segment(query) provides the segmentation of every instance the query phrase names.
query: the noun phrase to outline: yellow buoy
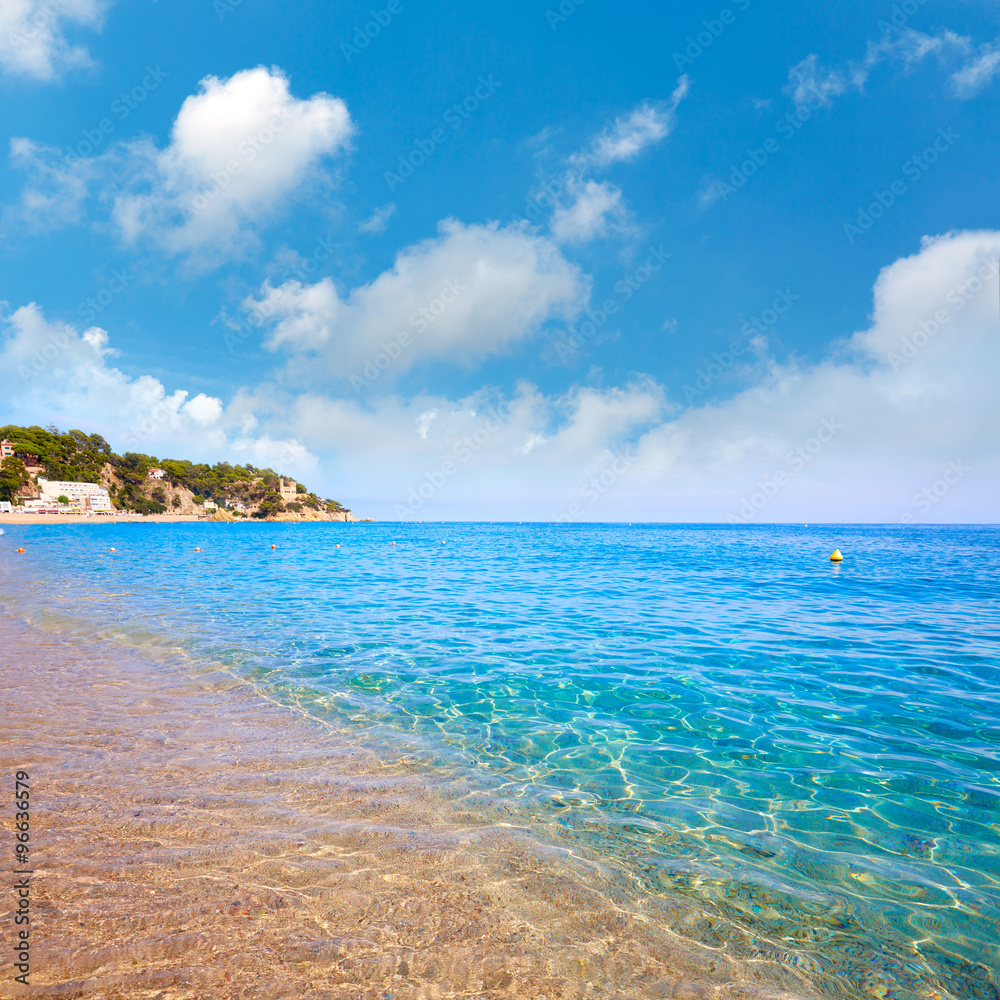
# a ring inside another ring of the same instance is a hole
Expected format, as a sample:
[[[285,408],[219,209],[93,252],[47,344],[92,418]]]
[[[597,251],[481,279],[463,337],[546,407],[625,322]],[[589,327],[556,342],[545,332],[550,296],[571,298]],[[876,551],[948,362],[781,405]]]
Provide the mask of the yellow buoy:
[[[22,547],[19,547],[17,550],[18,553],[24,553],[25,551],[26,550]]]
[[[830,557],[830,562],[841,562],[844,560],[839,548],[834,550]]]

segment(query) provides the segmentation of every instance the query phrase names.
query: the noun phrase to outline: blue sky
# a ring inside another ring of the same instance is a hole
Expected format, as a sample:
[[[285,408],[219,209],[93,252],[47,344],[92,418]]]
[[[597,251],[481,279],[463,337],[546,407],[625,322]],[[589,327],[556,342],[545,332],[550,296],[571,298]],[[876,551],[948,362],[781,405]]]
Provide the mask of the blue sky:
[[[3,129],[0,300],[6,302],[0,420],[99,429],[119,450],[279,466],[362,513],[381,518],[784,520],[997,520],[996,374],[1000,341],[995,261],[1000,252],[997,192],[1000,10],[996,3],[849,3],[823,9],[751,0],[685,6],[509,2],[500,9],[411,2],[277,5],[257,0],[183,0],[169,5],[85,0],[3,0],[0,10],[0,87]]]

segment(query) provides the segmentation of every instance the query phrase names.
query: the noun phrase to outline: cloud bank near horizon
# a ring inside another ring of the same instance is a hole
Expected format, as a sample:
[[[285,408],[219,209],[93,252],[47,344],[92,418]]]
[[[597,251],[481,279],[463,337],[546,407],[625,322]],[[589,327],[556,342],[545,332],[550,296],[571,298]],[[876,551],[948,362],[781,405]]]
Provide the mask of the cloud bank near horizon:
[[[108,332],[48,322],[34,303],[8,314],[0,354],[0,385],[14,422],[53,422],[99,430],[119,449],[279,466],[356,509],[375,518],[421,520],[460,518],[569,520],[826,521],[995,521],[1000,474],[1000,452],[995,433],[1000,417],[994,374],[1000,369],[1000,320],[996,314],[1000,233],[983,231],[926,238],[920,250],[885,267],[874,284],[872,322],[867,329],[844,337],[822,362],[810,365],[758,352],[716,359],[716,368],[740,368],[750,387],[720,402],[672,400],[652,378],[640,375],[622,385],[605,388],[577,387],[549,396],[525,381],[506,397],[487,386],[457,399],[426,393],[415,397],[340,395],[283,378],[244,388],[227,401],[167,388],[150,376],[129,377],[116,367]],[[514,263],[488,294],[503,300],[505,287],[522,290],[525,303],[512,314],[528,318],[517,336],[532,337],[539,317],[582,301],[582,278],[551,249],[542,254],[557,292],[542,296],[536,236],[457,224],[415,252],[416,260],[385,272],[387,289],[369,304],[364,295],[299,301],[275,329],[273,346],[320,347],[335,343],[344,311],[350,338],[392,300],[407,300],[406,267],[425,268],[420,281],[446,272],[465,250],[452,257],[451,238],[495,251],[493,240],[507,240],[499,259]],[[486,351],[504,340],[492,318],[472,309],[461,324],[462,336]],[[311,318],[324,309],[330,318],[324,333]],[[434,353],[433,335],[417,349]]]

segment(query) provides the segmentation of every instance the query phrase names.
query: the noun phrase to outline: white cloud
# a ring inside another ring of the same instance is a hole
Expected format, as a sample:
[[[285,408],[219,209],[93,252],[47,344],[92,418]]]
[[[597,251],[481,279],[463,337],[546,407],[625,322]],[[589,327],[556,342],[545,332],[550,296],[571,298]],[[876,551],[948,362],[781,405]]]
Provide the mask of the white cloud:
[[[723,520],[749,510],[752,519],[804,521],[898,520],[905,513],[919,520],[997,520],[1000,491],[1000,451],[994,430],[1000,421],[1000,397],[994,385],[1000,361],[996,313],[996,258],[1000,251],[1000,233],[965,233],[928,240],[920,252],[886,267],[876,282],[872,326],[843,341],[825,361],[811,366],[765,358],[747,389],[730,398],[706,396],[687,407],[671,406],[662,389],[647,379],[608,389],[578,388],[550,397],[525,384],[507,399],[486,390],[456,401],[442,397],[329,399],[315,393],[297,397],[271,388],[247,396],[243,403],[318,454],[354,507],[385,519],[418,490],[417,518],[555,517],[579,502],[584,519]],[[940,478],[950,461],[970,470],[948,495],[925,510],[912,499]],[[785,478],[770,498],[763,494],[779,473]]]
[[[886,33],[877,41],[869,41],[864,58],[859,62],[851,62],[844,68],[829,69],[821,65],[816,54],[811,54],[790,69],[785,91],[793,100],[798,110],[820,104],[830,104],[831,98],[839,96],[850,90],[863,91],[873,69],[884,61],[893,60],[908,68],[918,65],[933,54],[941,63],[965,60],[964,65],[950,77],[957,97],[966,98],[973,96],[986,86],[1000,69],[1000,49],[990,44],[981,45],[977,51],[970,38],[945,30],[936,35],[930,35],[911,29],[896,32]]]
[[[576,245],[607,234],[610,227],[623,228],[626,214],[620,188],[608,182],[580,181],[573,179],[569,184],[574,200],[567,205],[560,204],[554,209],[550,223],[551,232],[557,241]]]
[[[259,299],[248,299],[243,306],[258,317],[267,317],[272,331],[266,346],[308,356],[297,370],[302,374],[316,369],[316,358],[323,360],[318,370],[342,376],[360,375],[366,364],[387,351],[395,372],[431,358],[464,363],[479,360],[530,336],[551,319],[571,319],[585,306],[590,285],[576,266],[568,262],[552,242],[523,228],[464,224],[451,220],[441,224],[439,236],[400,251],[392,268],[341,298],[330,278],[309,286],[292,280],[276,288],[265,283]]]
[[[676,109],[690,90],[690,79],[685,75],[680,77],[669,101],[655,104],[647,102],[634,109],[626,118],[618,118],[615,122],[592,139],[587,150],[574,156],[571,161],[582,168],[589,164],[599,168],[606,167],[613,163],[633,160],[648,146],[656,144],[669,135],[676,121]]]
[[[166,390],[156,378],[127,376],[113,365],[106,332],[95,327],[81,334],[61,323],[47,323],[34,305],[13,313],[0,349],[0,393],[14,422],[49,422],[98,430],[119,448],[127,432],[146,434],[131,450],[279,466],[368,516],[426,518],[555,518],[578,506],[581,520],[723,520],[745,512],[758,521],[802,521],[997,520],[1000,491],[1000,397],[995,384],[1000,358],[996,305],[1000,232],[969,232],[928,239],[917,253],[892,263],[877,277],[871,325],[840,342],[822,362],[810,365],[764,358],[746,389],[729,398],[708,393],[685,407],[647,377],[609,388],[577,387],[549,396],[525,382],[506,395],[486,388],[457,399],[424,393],[414,398],[349,393],[347,399],[291,390],[286,380],[245,390],[228,402]],[[385,275],[387,293],[411,294],[406,275],[448,240],[448,233]],[[340,310],[370,309],[366,297],[352,292]],[[951,485],[943,479],[950,465],[964,471]]]
[[[90,194],[91,187],[100,174],[96,161],[79,161],[72,163],[52,155],[53,151],[24,138],[12,138],[10,144],[11,161],[18,167],[30,173],[31,179],[22,192],[21,222],[33,231],[45,231],[80,222],[84,216],[85,203]]]
[[[280,70],[258,67],[222,80],[210,76],[201,81],[199,93],[186,98],[173,125],[170,143],[161,150],[148,138],[117,144],[101,156],[66,161],[54,150],[46,150],[22,139],[11,144],[15,162],[33,172],[24,194],[25,215],[43,211],[52,224],[76,219],[88,189],[100,184],[102,199],[112,203],[112,220],[126,244],[150,242],[175,255],[191,255],[198,266],[210,267],[229,256],[237,256],[255,241],[257,230],[275,217],[290,198],[327,178],[322,161],[345,149],[354,130],[344,101],[321,92],[304,101],[291,96],[288,80]]]
[[[960,70],[953,74],[951,79],[957,95],[961,98],[968,98],[974,96],[991,83],[994,77],[1000,73],[1000,45],[984,44],[973,58]]]
[[[793,100],[797,109],[808,107],[814,100],[822,104],[830,104],[830,98],[843,94],[850,85],[846,76],[842,71],[825,69],[820,65],[816,54],[811,54],[789,70],[789,81],[784,90]]]
[[[649,146],[654,145],[669,135],[676,123],[676,109],[689,91],[689,77],[680,77],[669,102],[644,103],[591,138],[585,147],[567,158],[568,167],[560,181],[550,181],[543,193],[552,200],[551,232],[559,242],[578,244],[613,233],[626,234],[633,230],[628,224],[628,214],[620,188],[609,182],[598,182],[588,175],[619,162],[631,161]]]
[[[109,333],[95,326],[81,332],[67,323],[47,321],[39,307],[32,302],[4,318],[4,333],[0,343],[0,396],[4,401],[5,419],[15,423],[38,423],[95,430],[105,435],[119,450],[140,451],[170,457],[212,461],[250,461],[257,466],[277,463],[283,471],[305,474],[315,470],[315,460],[297,440],[250,435],[252,425],[228,416],[221,400],[201,392],[192,396],[187,390],[168,391],[159,380],[148,375],[130,377],[112,364],[118,353],[109,346]]]
[[[396,205],[392,203],[377,208],[370,218],[362,222],[358,227],[360,232],[372,234],[380,234],[384,232],[388,225],[388,221],[396,211]]]
[[[66,23],[96,29],[100,29],[107,4],[104,0],[1,0],[0,5],[0,67],[9,74],[29,77],[44,82],[56,81],[67,71],[92,66],[93,62],[86,48],[69,44],[64,34]]]

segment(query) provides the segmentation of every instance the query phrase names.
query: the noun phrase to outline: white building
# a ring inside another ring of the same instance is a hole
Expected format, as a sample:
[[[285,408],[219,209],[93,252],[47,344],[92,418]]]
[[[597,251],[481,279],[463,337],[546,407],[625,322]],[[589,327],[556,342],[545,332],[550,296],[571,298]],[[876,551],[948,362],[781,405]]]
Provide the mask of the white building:
[[[40,499],[55,502],[59,496],[65,496],[71,501],[79,501],[83,507],[96,511],[109,512],[113,510],[109,494],[105,488],[96,483],[83,483],[59,481],[50,481],[40,477],[37,482],[41,493]]]
[[[297,485],[295,480],[286,480],[280,477],[279,482],[279,492],[283,501],[295,501],[297,494]]]
[[[148,479],[161,480],[167,476],[165,470],[158,468],[149,469],[148,475]]]

